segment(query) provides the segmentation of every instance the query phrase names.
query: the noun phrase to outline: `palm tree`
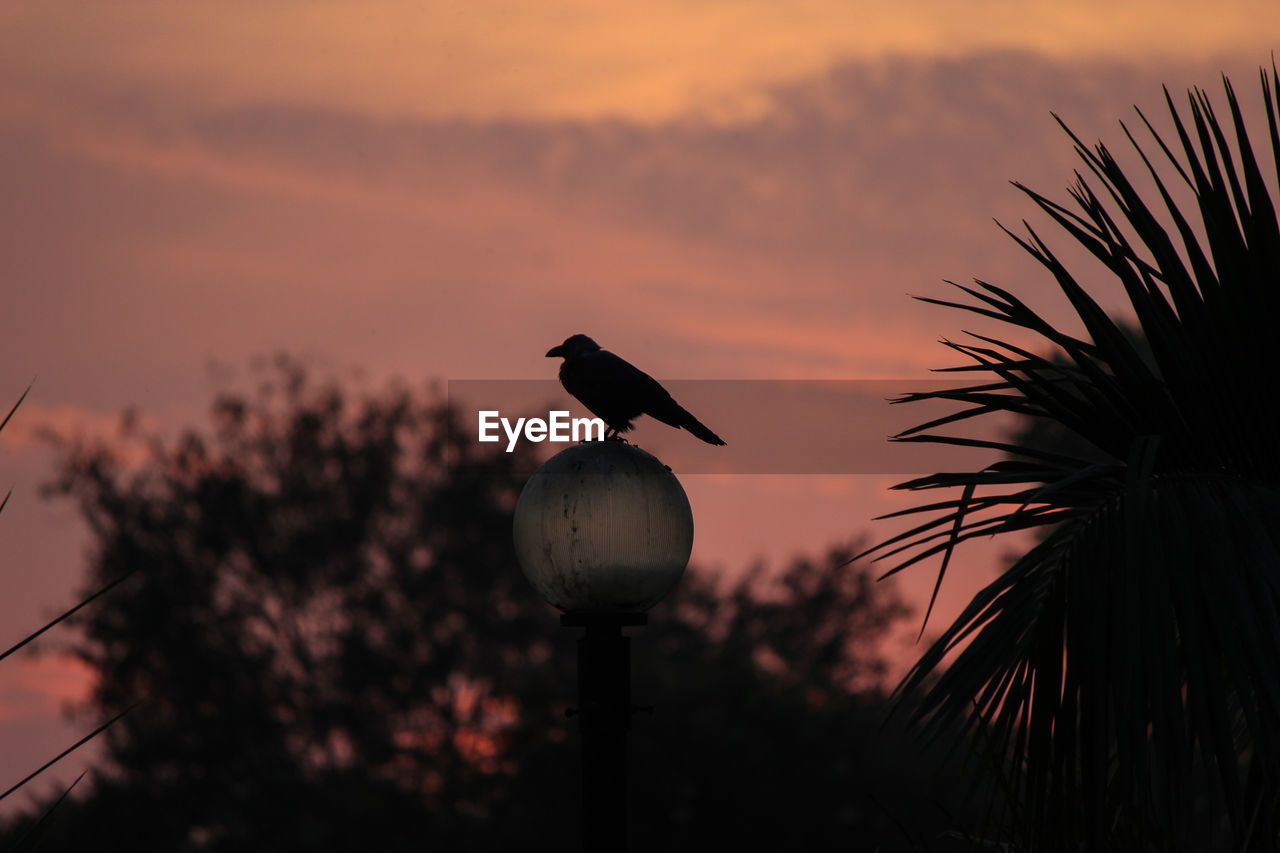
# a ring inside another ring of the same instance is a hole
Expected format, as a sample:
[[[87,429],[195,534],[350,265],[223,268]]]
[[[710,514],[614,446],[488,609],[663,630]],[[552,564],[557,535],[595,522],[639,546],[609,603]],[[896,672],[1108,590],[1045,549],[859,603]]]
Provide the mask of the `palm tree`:
[[[980,593],[929,648],[899,686],[899,699],[912,695],[912,716],[932,737],[953,737],[995,772],[1009,798],[998,826],[1031,850],[1275,849],[1280,831],[1280,443],[1276,439],[1280,384],[1269,373],[1271,342],[1280,332],[1280,235],[1272,193],[1253,150],[1232,84],[1223,78],[1231,122],[1220,122],[1203,90],[1189,92],[1189,124],[1164,90],[1178,144],[1169,146],[1139,109],[1138,115],[1161,154],[1154,161],[1122,123],[1160,199],[1146,202],[1103,144],[1090,149],[1063,124],[1086,168],[1069,191],[1075,205],[1066,207],[1016,183],[1055,224],[1106,267],[1106,280],[1122,286],[1151,351],[1142,353],[1028,224],[1025,236],[1009,234],[1052,275],[1087,331],[1087,340],[1061,331],[1005,289],[977,280],[962,301],[923,300],[974,313],[1034,333],[1067,357],[1054,359],[986,335],[946,344],[969,362],[946,370],[978,374],[977,385],[902,397],[898,403],[941,398],[961,405],[957,412],[910,429],[896,439],[986,447],[1007,457],[979,471],[934,474],[897,485],[904,490],[948,489],[948,496],[893,515],[922,513],[928,520],[872,549],[900,561],[888,574],[940,554],[939,585],[957,544],[974,537],[1039,528],[1042,536]],[[1033,442],[966,438],[934,431],[969,418],[1008,414],[1049,422],[1086,442],[1090,453],[1055,452]],[[1280,77],[1261,72],[1273,180],[1280,181]]]

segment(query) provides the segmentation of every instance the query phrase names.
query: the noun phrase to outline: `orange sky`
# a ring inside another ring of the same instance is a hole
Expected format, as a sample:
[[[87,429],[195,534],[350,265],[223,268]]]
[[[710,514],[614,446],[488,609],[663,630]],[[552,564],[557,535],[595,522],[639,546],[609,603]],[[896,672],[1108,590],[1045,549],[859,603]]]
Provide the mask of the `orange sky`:
[[[835,64],[904,55],[954,57],[1007,48],[1058,59],[1191,60],[1249,53],[1264,56],[1273,46],[1264,35],[1280,31],[1280,8],[1265,2],[1216,2],[1211,12],[1199,0],[1090,0],[1069,4],[1038,0],[916,0],[892,5],[830,0],[701,0],[695,4],[676,0],[544,0],[540,3],[371,1],[358,4],[272,0],[241,9],[122,0],[86,8],[64,4],[7,4],[0,13],[0,36],[8,79],[41,98],[71,87],[125,85],[211,106],[256,101],[290,102],[387,116],[448,117],[598,118],[605,115],[651,121],[692,112],[728,117],[768,110],[762,89],[819,75]]]
[[[1117,124],[1135,102],[1160,113],[1160,85],[1218,87],[1218,72],[1231,71],[1248,106],[1257,107],[1254,79],[1280,32],[1280,4],[1176,2],[752,2],[581,2],[528,3],[272,2],[233,6],[158,3],[0,4],[0,267],[5,273],[0,398],[16,399],[34,375],[37,387],[0,440],[0,461],[15,496],[0,518],[7,565],[3,621],[14,641],[38,625],[41,613],[69,602],[81,571],[82,535],[67,508],[42,504],[35,492],[49,461],[28,439],[42,422],[104,430],[122,407],[136,404],[161,426],[198,421],[211,392],[210,363],[241,370],[251,357],[284,349],[381,380],[548,378],[555,368],[541,353],[580,330],[662,378],[915,378],[952,360],[936,340],[975,326],[969,319],[912,301],[908,294],[942,295],[941,278],[994,280],[1055,313],[1062,302],[991,223],[1032,215],[1008,181],[1017,178],[1060,198],[1074,167],[1070,146],[1048,116],[1055,109],[1089,140],[1101,134],[1120,148]],[[871,530],[870,516],[905,504],[882,477],[705,477],[686,478],[699,527],[694,560],[728,570],[760,553],[775,561]],[[15,779],[70,739],[56,712],[76,674],[26,665],[0,671],[0,735],[8,749],[0,774]],[[998,544],[969,556],[939,611],[946,619],[986,574]],[[932,579],[925,571],[909,584],[914,595]]]

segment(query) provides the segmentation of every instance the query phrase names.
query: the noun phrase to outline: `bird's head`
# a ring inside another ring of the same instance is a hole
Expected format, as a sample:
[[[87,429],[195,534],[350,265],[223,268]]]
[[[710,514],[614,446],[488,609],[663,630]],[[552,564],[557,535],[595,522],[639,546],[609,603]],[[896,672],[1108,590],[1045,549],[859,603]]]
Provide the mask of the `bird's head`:
[[[546,353],[546,357],[562,357],[567,359],[572,358],[588,353],[600,351],[601,347],[589,337],[582,334],[575,334],[567,339],[560,345],[552,348]]]

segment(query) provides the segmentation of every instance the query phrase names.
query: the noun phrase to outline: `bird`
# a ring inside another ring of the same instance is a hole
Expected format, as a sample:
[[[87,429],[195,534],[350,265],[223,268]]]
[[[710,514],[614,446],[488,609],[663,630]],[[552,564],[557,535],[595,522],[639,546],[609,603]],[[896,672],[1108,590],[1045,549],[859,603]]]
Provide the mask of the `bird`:
[[[725,442],[675,401],[669,393],[653,378],[615,354],[603,349],[591,338],[583,334],[575,334],[547,352],[546,357],[560,357],[564,359],[559,370],[559,379],[565,389],[608,426],[604,438],[622,440],[619,434],[632,429],[634,420],[643,413],[676,428],[683,428],[701,440],[713,445],[724,446]]]

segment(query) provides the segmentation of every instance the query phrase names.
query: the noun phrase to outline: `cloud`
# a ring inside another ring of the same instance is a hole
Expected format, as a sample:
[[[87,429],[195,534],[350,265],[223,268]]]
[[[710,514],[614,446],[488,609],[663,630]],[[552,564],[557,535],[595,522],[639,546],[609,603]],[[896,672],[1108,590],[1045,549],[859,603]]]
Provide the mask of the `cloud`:
[[[84,9],[48,4],[0,5],[0,77],[16,89],[63,102],[97,86],[142,87],[203,109],[259,99],[388,116],[547,119],[616,116],[639,122],[662,121],[694,110],[738,117],[760,112],[759,92],[780,83],[803,80],[841,62],[875,62],[896,54],[937,60],[1014,49],[1074,62],[1127,61],[1146,64],[1171,55],[1200,58],[1269,50],[1280,22],[1280,9],[1266,0],[1220,0],[1211,7],[1195,0],[1086,0],[1069,4],[1038,0],[915,1],[908,4],[851,4],[844,0],[723,0],[598,3],[591,0],[548,0],[533,4],[478,0],[464,4],[405,4],[396,0],[368,0],[358,6],[275,0],[247,7],[161,6],[141,0],[120,0],[100,8]]]
[[[840,65],[817,77],[767,91],[761,117],[725,124],[691,115],[653,124],[616,121],[455,121],[374,119],[357,113],[275,104],[261,104],[199,115],[185,129],[187,142],[231,161],[324,180],[336,186],[354,182],[380,194],[461,194],[490,182],[517,188],[563,205],[700,240],[749,245],[769,252],[841,254],[859,243],[880,245],[888,235],[900,249],[904,232],[914,232],[923,209],[973,209],[1005,190],[1005,182],[1020,171],[1043,172],[1046,157],[1056,165],[1070,162],[1069,144],[1050,118],[1051,109],[1090,133],[1115,129],[1115,121],[1131,99],[1158,105],[1163,74],[1153,68],[1116,64],[1082,65],[1053,61],[1025,53],[996,53],[958,59],[930,60],[902,58]]]
[[[1120,136],[1115,121],[1136,100],[1160,112],[1160,82],[1213,81],[1212,65],[1077,63],[1002,51],[953,59],[896,58],[845,63],[809,79],[763,90],[761,113],[730,122],[687,113],[664,121],[381,118],[343,108],[273,102],[207,110],[141,94],[119,95],[63,127],[20,113],[0,140],[19,179],[6,203],[14,223],[12,274],[47,282],[27,295],[67,341],[96,345],[95,363],[129,373],[141,351],[185,351],[185,361],[159,360],[144,370],[188,368],[208,357],[277,349],[328,350],[335,345],[372,369],[411,363],[438,376],[514,375],[515,356],[583,329],[631,351],[645,345],[679,357],[667,375],[900,375],[919,371],[938,356],[930,348],[946,319],[928,320],[907,294],[939,292],[942,277],[1015,280],[1049,299],[1050,287],[990,223],[993,216],[1014,223],[1032,207],[1006,183],[1016,177],[1059,197],[1075,166],[1069,142],[1048,116],[1055,109],[1087,138]],[[477,350],[476,328],[510,343]]]
[[[68,440],[100,441],[112,442],[122,437],[129,423],[144,434],[155,432],[159,424],[154,415],[130,410],[124,414],[117,412],[106,413],[70,403],[47,405],[29,398],[23,402],[14,416],[0,433],[0,447],[13,451],[28,451],[44,446],[44,436],[54,436]]]
[[[0,671],[0,721],[57,713],[64,704],[82,701],[87,698],[91,672],[88,666],[75,657],[64,655],[36,658],[25,657],[6,660]]]

